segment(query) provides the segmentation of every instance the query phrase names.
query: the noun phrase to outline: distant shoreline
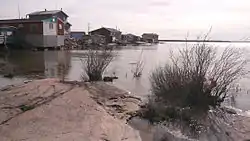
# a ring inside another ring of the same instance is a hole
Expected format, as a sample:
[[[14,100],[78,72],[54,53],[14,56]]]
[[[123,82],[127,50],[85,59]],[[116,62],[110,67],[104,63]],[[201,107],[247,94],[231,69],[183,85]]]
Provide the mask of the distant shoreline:
[[[217,40],[158,40],[161,42],[209,42],[224,43],[250,43],[250,41],[231,41]]]

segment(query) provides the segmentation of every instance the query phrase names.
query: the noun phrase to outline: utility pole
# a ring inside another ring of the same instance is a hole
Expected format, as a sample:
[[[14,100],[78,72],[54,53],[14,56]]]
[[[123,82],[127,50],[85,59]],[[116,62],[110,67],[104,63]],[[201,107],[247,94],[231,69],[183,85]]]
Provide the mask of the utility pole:
[[[20,11],[19,0],[18,1],[18,17],[20,20]]]
[[[88,36],[90,33],[90,23],[88,23]]]

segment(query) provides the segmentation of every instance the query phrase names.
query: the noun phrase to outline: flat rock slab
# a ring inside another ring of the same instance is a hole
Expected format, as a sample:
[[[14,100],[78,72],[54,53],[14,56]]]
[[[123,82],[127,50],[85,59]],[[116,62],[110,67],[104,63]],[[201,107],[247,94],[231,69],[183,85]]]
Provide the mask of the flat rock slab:
[[[87,90],[91,93],[92,97],[98,104],[102,105],[107,112],[111,115],[119,119],[126,120],[128,120],[129,119],[131,115],[135,114],[135,112],[139,110],[142,103],[142,100],[138,97],[134,96],[136,95],[128,94],[127,92],[117,88],[117,87],[110,85],[106,83],[99,82],[97,83],[87,83],[85,86]]]
[[[41,105],[46,103],[72,89],[73,89],[74,86],[70,85],[65,85],[60,83],[59,84],[57,80],[53,79],[45,79],[43,80],[39,80],[24,84],[21,84],[17,86],[8,86],[4,88],[0,91],[0,125],[5,122],[6,122],[17,115]]]
[[[1,141],[20,141],[18,140],[27,141],[84,141],[139,141],[141,140],[138,132],[125,123],[126,122],[110,115],[104,107],[91,98],[92,94],[83,86],[79,87],[80,86],[59,83],[57,80],[49,79],[45,80],[41,80],[32,82],[25,84],[19,88],[14,87],[7,91],[2,91],[0,95],[1,108],[5,109],[5,112],[14,112],[8,115],[1,114],[0,118],[2,121],[9,119],[8,121],[1,124],[0,127],[0,131]],[[26,111],[23,111],[17,108],[10,108],[25,103],[28,105],[28,101],[35,103],[33,108]],[[6,99],[16,99],[7,96],[8,94],[12,96],[17,94],[18,100],[13,100],[16,102],[11,102]],[[35,93],[37,86],[41,87],[39,93]],[[42,97],[39,102],[33,102],[38,97]],[[9,105],[9,109],[5,106]],[[24,92],[30,92],[27,94]],[[17,110],[15,114],[14,110]]]

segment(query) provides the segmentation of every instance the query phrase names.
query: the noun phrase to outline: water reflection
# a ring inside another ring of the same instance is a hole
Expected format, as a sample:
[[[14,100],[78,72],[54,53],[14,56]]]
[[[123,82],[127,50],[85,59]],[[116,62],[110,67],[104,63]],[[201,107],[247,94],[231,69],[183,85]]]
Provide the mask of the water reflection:
[[[169,60],[169,52],[171,48],[173,50],[184,46],[186,44],[180,43],[168,43],[164,44],[160,44],[160,45],[147,48],[141,47],[137,48],[131,48],[127,49],[117,50],[118,56],[110,65],[104,75],[113,75],[114,72],[119,78],[118,80],[115,80],[114,84],[119,87],[123,89],[127,90],[139,96],[146,97],[150,93],[149,88],[150,90],[149,76],[153,69],[161,65]],[[22,80],[33,74],[49,78],[57,77],[61,78],[64,74],[68,80],[80,80],[82,72],[82,65],[80,59],[86,51],[48,51],[40,52],[18,51],[12,51],[9,55],[3,54],[5,53],[0,54],[0,62],[8,60],[10,66],[14,66],[14,70],[18,77],[18,81]],[[244,79],[239,82],[242,89],[239,93],[235,99],[234,105],[239,108],[245,110],[250,110],[250,94],[246,94],[249,88],[250,79]],[[132,68],[131,63],[137,61],[138,61],[142,48],[143,48],[143,55],[144,67],[141,78],[137,79],[133,78],[133,74],[131,71]],[[0,86],[7,85],[11,83],[17,82],[16,79],[12,80],[0,78]],[[236,47],[244,47],[249,45],[243,44],[235,44]],[[227,46],[226,44],[216,44],[221,47]],[[0,71],[1,75],[4,73]],[[246,67],[250,68],[250,66]]]
[[[55,51],[51,52],[45,52],[44,55],[44,59],[45,73],[45,77],[47,78],[51,78],[56,77],[61,78],[68,75],[71,65],[71,55],[69,51],[58,51],[54,52]]]
[[[33,74],[35,75],[39,75],[41,77],[51,78],[52,77],[60,77],[61,73],[60,65],[61,66],[68,66],[63,70],[65,70],[65,74],[68,74],[70,69],[71,64],[70,66],[71,61],[70,52],[66,51],[48,51],[42,52],[22,51],[12,51],[8,53],[6,52],[1,52],[0,59],[0,60],[6,64],[0,74],[4,74],[9,73],[10,69],[7,68],[11,68],[13,71],[14,75],[21,77],[27,77]]]

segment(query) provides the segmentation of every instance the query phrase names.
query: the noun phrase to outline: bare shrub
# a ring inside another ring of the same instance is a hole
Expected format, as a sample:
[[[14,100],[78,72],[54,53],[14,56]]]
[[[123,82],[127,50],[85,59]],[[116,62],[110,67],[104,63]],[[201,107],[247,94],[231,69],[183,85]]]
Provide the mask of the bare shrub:
[[[158,68],[152,73],[151,78],[152,93],[166,103],[173,106],[184,107],[192,107],[205,108],[209,106],[217,106],[224,101],[227,96],[230,89],[233,85],[235,81],[239,79],[248,73],[244,67],[247,61],[244,57],[239,49],[233,48],[226,48],[221,55],[217,57],[215,48],[204,43],[199,44],[179,50],[179,56],[171,55],[171,63],[167,64],[163,67]]]
[[[202,42],[179,50],[178,55],[174,55],[173,50],[171,53],[170,62],[161,67],[158,68],[152,73],[150,78],[152,95],[142,112],[144,118],[150,119],[151,122],[170,121],[184,121],[193,130],[198,130],[202,126],[197,126],[201,123],[197,119],[198,116],[205,116],[210,106],[215,107],[220,106],[221,104],[229,94],[230,89],[233,87],[235,82],[248,73],[244,66],[249,62],[245,58],[241,50],[236,48],[231,47],[225,48],[222,54],[218,54],[216,48],[207,44]]]
[[[105,70],[108,66],[113,60],[115,56],[115,54],[112,48],[108,48],[104,47],[104,48],[99,50],[95,50],[89,49],[86,55],[86,58],[81,59],[82,61],[82,63],[83,69],[87,76],[89,81],[100,81],[102,80],[102,76]]]
[[[143,56],[143,50],[141,50],[141,52],[140,56],[138,60],[135,64],[135,68],[136,69],[132,70],[133,74],[133,76],[137,78],[140,77],[141,77],[143,69],[144,69],[144,62],[142,56],[143,58],[142,54]]]

